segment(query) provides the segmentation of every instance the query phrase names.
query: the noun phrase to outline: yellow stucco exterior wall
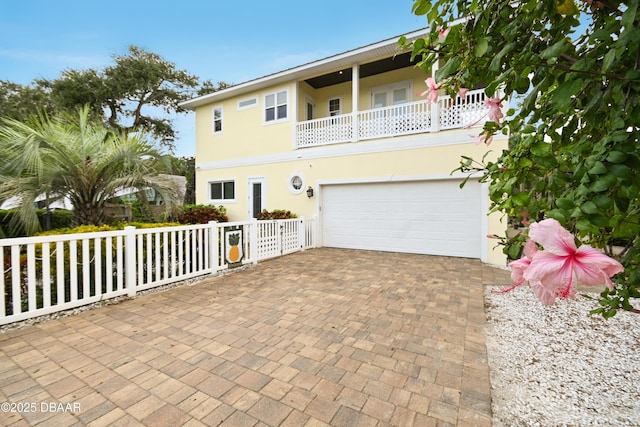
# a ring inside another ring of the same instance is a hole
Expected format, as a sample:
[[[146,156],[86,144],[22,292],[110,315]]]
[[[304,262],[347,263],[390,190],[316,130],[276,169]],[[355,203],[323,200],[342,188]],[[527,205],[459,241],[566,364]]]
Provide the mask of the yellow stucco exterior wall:
[[[295,120],[291,111],[291,101],[294,91],[295,83],[287,85],[281,85],[248,95],[242,95],[227,99],[221,102],[203,106],[196,109],[196,152],[199,163],[217,160],[251,156],[267,155],[276,152],[290,151],[292,147],[293,128]],[[287,91],[289,99],[289,111],[286,119],[271,123],[264,123],[264,98],[267,94],[276,93],[281,91]],[[221,106],[223,113],[223,128],[221,133],[213,134],[213,109]],[[238,110],[238,101],[256,97],[257,102],[254,107]]]
[[[351,113],[353,108],[351,82],[315,89],[303,81],[282,84],[196,108],[196,201],[203,204],[222,204],[226,207],[230,220],[245,220],[250,217],[248,203],[249,179],[263,178],[266,185],[262,207],[268,210],[281,209],[289,210],[300,216],[318,215],[321,208],[321,188],[323,184],[343,182],[368,182],[445,179],[451,179],[451,172],[458,167],[462,155],[480,159],[489,148],[488,160],[495,158],[507,147],[507,137],[496,137],[490,147],[476,144],[479,129],[461,129],[315,147],[294,149],[295,122],[306,120],[306,101],[311,98],[315,105],[315,117],[328,117],[328,99],[340,96],[342,114]],[[412,67],[401,69],[359,80],[359,111],[371,108],[371,89],[399,83],[409,88],[408,101],[420,100],[418,94],[425,89],[425,73]],[[288,118],[274,123],[264,123],[264,104],[265,94],[288,91]],[[208,182],[222,180],[235,180],[235,199],[231,202],[211,201],[208,194]],[[289,188],[290,179],[295,174],[304,177],[304,189],[311,186],[317,195],[309,200],[305,191],[294,195]],[[495,249],[495,241],[487,240],[487,262],[504,266],[505,258],[500,249]],[[487,233],[504,234],[506,225],[499,214],[492,214],[487,220]],[[223,126],[222,132],[213,134],[213,108],[222,108]],[[254,97],[257,101],[254,107],[238,109],[238,102]]]

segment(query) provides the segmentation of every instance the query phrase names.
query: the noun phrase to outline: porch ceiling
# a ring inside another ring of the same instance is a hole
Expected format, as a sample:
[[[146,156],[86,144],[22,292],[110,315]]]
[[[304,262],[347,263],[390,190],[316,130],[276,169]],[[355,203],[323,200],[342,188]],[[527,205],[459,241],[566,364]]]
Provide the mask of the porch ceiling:
[[[360,78],[371,76],[415,65],[416,61],[411,61],[411,52],[401,54],[380,60],[360,65]],[[352,68],[348,68],[340,70],[307,79],[304,81],[316,89],[347,82],[352,80]]]

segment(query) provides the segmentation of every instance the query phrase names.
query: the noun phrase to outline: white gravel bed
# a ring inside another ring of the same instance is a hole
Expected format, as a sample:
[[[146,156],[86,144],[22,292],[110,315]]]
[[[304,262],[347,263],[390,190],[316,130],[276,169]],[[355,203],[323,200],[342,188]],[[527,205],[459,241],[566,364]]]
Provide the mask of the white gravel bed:
[[[507,294],[491,293],[495,288],[487,287],[485,294],[487,325],[487,344],[492,390],[493,426],[640,426],[640,315],[621,311],[609,320],[589,315],[589,311],[597,306],[597,293],[591,294],[596,300],[590,300],[579,295],[575,300],[557,301],[554,306],[546,307],[539,302],[527,286],[523,286]]]

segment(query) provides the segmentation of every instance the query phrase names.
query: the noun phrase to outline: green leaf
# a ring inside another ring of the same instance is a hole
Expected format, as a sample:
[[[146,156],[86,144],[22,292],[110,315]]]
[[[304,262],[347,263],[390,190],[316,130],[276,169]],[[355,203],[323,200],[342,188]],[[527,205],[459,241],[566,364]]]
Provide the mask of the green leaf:
[[[602,70],[604,72],[608,71],[615,60],[616,55],[616,51],[615,50],[611,50],[605,54],[603,61]]]
[[[597,180],[592,184],[591,188],[590,188],[592,192],[601,192],[606,191],[611,187],[603,180]]]
[[[576,228],[580,231],[585,232],[593,232],[597,231],[597,227],[593,226],[589,220],[585,218],[581,218],[576,224]]]
[[[531,153],[537,156],[544,156],[549,154],[550,150],[550,144],[549,144],[545,142],[538,142],[532,146],[531,149]]]
[[[597,205],[593,202],[592,201],[588,201],[583,204],[580,208],[584,213],[589,214],[594,214],[596,213],[598,209]]]
[[[489,66],[489,71],[496,72],[500,71],[503,57],[508,53],[512,51],[515,47],[515,43],[511,42],[504,46],[494,57],[491,62]]]
[[[430,0],[416,0],[414,3],[412,10],[413,13],[418,16],[426,14],[431,9],[432,5]]]
[[[630,177],[632,173],[632,172],[631,168],[623,164],[616,164],[611,166],[611,173],[616,176],[616,177],[625,179]]]
[[[597,175],[601,175],[607,173],[608,171],[606,167],[602,162],[598,161],[594,164],[594,166],[587,172],[590,174]]]
[[[611,187],[615,186],[618,182],[618,177],[612,173],[609,173],[599,178],[599,180],[601,180],[606,183],[609,187]]]
[[[555,200],[555,202],[558,207],[564,210],[569,210],[574,208],[574,204],[573,201],[567,198],[560,198]]]
[[[589,221],[595,226],[599,228],[603,228],[609,226],[609,220],[604,216],[599,214],[589,215]]]
[[[528,158],[521,158],[518,162],[519,166],[523,168],[531,168],[533,165],[533,161]]]
[[[488,42],[487,38],[484,37],[479,40],[478,41],[474,49],[474,53],[476,57],[480,57],[484,55],[487,52],[488,48]]]
[[[610,197],[606,195],[598,195],[591,200],[596,204],[598,208],[603,209],[608,209],[612,206],[612,201]]]
[[[513,201],[516,206],[524,206],[528,205],[530,198],[529,194],[525,192],[521,192],[512,196]]]
[[[612,163],[621,163],[625,161],[628,155],[623,152],[617,151],[611,151],[607,156],[606,160]]]
[[[568,39],[562,39],[546,49],[541,52],[540,57],[547,60],[557,58],[568,45]]]
[[[485,92],[489,97],[493,97],[495,94],[495,92],[498,87],[501,83],[499,80],[495,80],[488,84],[485,88]]]
[[[452,74],[456,72],[459,68],[462,62],[462,58],[456,56],[449,59],[445,65],[441,68],[436,71],[435,76],[438,82]]]
[[[577,79],[565,82],[556,88],[552,93],[552,102],[556,107],[560,111],[564,112],[568,110],[572,97],[578,93],[583,86],[583,79]]]
[[[559,209],[553,209],[545,213],[549,216],[548,217],[555,219],[561,223],[565,223],[567,219],[569,213]]]
[[[520,256],[521,249],[520,247],[515,245],[511,245],[510,247],[509,245],[508,253],[509,257],[514,260],[518,259]]]
[[[616,196],[614,199],[615,204],[617,208],[621,211],[626,211],[629,207],[630,203],[630,199],[625,197],[620,196]]]
[[[572,212],[571,215],[572,218],[578,218],[582,216],[582,211],[580,207],[575,207]]]

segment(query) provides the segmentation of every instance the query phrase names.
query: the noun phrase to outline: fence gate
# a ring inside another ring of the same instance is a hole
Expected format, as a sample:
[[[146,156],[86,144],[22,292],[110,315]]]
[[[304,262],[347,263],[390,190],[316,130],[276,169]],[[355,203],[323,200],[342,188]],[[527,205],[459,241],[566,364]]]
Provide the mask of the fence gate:
[[[305,243],[304,226],[303,220],[298,218],[288,220],[258,221],[258,259],[262,259],[274,257],[298,251],[304,248]]]

